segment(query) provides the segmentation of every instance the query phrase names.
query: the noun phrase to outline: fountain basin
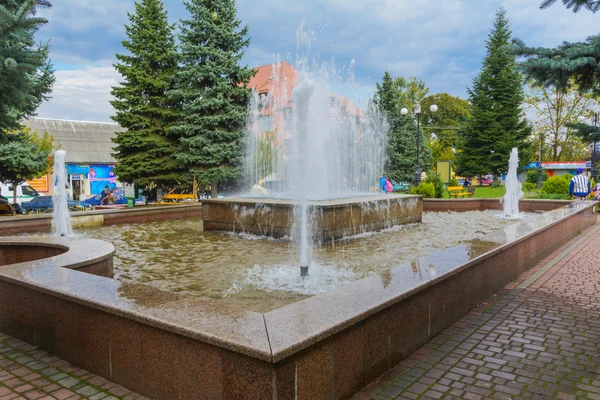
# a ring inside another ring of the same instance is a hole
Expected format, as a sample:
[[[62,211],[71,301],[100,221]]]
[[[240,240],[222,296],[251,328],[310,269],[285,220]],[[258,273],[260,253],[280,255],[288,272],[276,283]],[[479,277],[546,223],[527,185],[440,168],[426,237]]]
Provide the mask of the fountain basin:
[[[308,206],[314,228],[312,235],[314,241],[327,241],[366,232],[377,231],[399,225],[422,221],[423,201],[422,196],[412,195],[389,194],[381,195],[330,200],[310,201]],[[291,236],[298,202],[286,200],[263,198],[234,198],[203,200],[203,222],[205,231],[222,231],[243,233],[278,238]]]
[[[0,331],[41,347],[76,365],[156,399],[186,398],[263,399],[346,399],[385,372],[519,275],[596,222],[596,202],[577,202],[516,223],[475,240],[425,256],[344,287],[265,313],[246,311],[182,295],[161,291],[142,284],[122,282],[73,270],[77,266],[94,266],[112,256],[113,246],[97,240],[63,240],[59,238],[0,238],[0,255],[29,240],[31,246],[45,243],[68,249],[64,254],[0,265]]]

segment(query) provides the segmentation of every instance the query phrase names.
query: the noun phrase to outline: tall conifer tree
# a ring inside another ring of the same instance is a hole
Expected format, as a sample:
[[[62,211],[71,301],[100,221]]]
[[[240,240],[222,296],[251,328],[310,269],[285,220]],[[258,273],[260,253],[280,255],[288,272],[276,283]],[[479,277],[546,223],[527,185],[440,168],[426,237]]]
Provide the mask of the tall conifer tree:
[[[129,40],[121,42],[129,54],[116,54],[119,63],[113,65],[125,80],[111,90],[116,99],[111,102],[117,113],[111,119],[128,130],[118,133],[114,141],[116,145],[114,156],[118,160],[115,168],[120,180],[144,186],[155,185],[167,187],[181,182],[183,169],[175,158],[177,146],[177,137],[169,136],[169,129],[177,118],[177,112],[167,96],[171,80],[177,69],[177,57],[173,33],[173,26],[168,23],[167,13],[161,0],[141,0],[135,3],[135,13],[129,15],[130,25],[125,27]]]
[[[2,0],[0,4],[0,143],[9,139],[1,133],[18,129],[23,118],[34,115],[37,108],[47,97],[55,80],[52,67],[48,59],[49,49],[48,44],[36,45],[35,38],[35,33],[48,22],[45,18],[36,16],[38,9],[51,7],[51,3],[46,0]]]
[[[389,127],[388,139],[386,152],[385,173],[388,178],[398,182],[413,182],[416,164],[416,151],[417,125],[410,109],[408,115],[402,115],[401,110],[405,105],[406,96],[401,87],[406,80],[399,78],[394,79],[386,70],[383,77],[381,84],[377,83],[377,88],[375,96],[375,101],[379,108],[385,115],[388,121]],[[426,171],[431,161],[431,151],[421,131],[420,156],[420,162],[422,169]]]
[[[458,171],[464,175],[471,176],[492,173],[498,176],[507,171],[509,154],[512,148],[518,147],[521,163],[528,163],[532,154],[529,139],[531,128],[523,117],[522,107],[524,99],[523,79],[517,70],[515,58],[508,49],[511,34],[505,10],[501,8],[496,14],[493,29],[487,41],[487,55],[484,60],[482,68],[478,76],[474,79],[473,88],[469,90],[470,100],[472,104],[471,112],[472,116],[466,124],[459,147],[462,151],[457,155]]]
[[[180,69],[176,75],[170,97],[178,102],[180,120],[171,130],[181,140],[177,159],[185,164],[191,176],[197,177],[200,183],[211,185],[213,198],[217,196],[218,185],[231,181],[239,176],[243,153],[242,146],[246,115],[246,107],[251,95],[247,85],[254,72],[247,66],[240,65],[244,50],[249,45],[248,26],[241,27],[242,22],[237,17],[235,0],[188,0],[185,4],[191,18],[181,22],[180,47]]]

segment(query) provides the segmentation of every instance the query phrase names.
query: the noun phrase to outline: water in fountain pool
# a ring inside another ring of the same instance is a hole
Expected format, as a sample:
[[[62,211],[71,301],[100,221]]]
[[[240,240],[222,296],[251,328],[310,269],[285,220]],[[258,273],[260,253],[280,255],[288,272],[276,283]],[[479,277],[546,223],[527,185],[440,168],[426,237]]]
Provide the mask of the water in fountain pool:
[[[80,235],[109,241],[115,245],[115,277],[120,280],[140,282],[166,290],[217,300],[237,307],[261,312],[277,308],[319,293],[325,292],[401,264],[421,256],[471,240],[510,224],[499,211],[473,211],[461,213],[424,213],[422,223],[393,227],[381,232],[370,232],[313,247],[313,262],[309,276],[303,280],[298,272],[298,249],[288,241],[242,235],[203,232],[200,219],[175,220],[141,224],[107,226],[82,230]]]

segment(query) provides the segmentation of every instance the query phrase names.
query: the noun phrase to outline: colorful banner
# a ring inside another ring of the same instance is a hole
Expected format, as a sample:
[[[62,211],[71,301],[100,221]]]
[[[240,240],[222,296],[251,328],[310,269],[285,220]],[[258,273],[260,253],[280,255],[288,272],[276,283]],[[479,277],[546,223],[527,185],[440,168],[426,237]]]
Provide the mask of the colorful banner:
[[[49,179],[49,175],[44,175],[46,176],[36,179],[28,180],[27,183],[33,188],[39,192],[48,192],[49,189],[48,184]]]
[[[116,175],[114,171],[114,165],[90,165],[90,180],[94,181],[95,180],[110,180],[113,184],[116,179]]]

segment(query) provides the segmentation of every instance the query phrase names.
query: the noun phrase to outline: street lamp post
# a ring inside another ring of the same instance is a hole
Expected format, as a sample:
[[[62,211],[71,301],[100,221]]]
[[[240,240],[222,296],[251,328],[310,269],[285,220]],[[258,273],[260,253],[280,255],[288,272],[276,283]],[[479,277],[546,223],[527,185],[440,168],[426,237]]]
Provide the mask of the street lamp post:
[[[539,141],[540,139],[539,154],[539,160],[538,173],[537,186],[538,188],[542,188],[543,184],[543,170],[542,166],[543,148],[543,142],[544,138],[543,133],[540,129],[540,136]]]
[[[596,181],[598,173],[596,162],[597,162],[597,155],[596,148],[598,142],[594,141],[592,150],[591,159],[591,168],[590,173],[592,180]],[[599,114],[595,113],[592,118],[592,126],[598,126],[599,118]],[[581,124],[585,122],[585,117],[579,115],[578,120]]]
[[[417,118],[417,122],[416,143],[417,147],[416,160],[416,164],[413,182],[414,186],[418,186],[421,182],[421,174],[422,172],[420,164],[420,144],[421,140],[420,123],[421,107],[419,103],[414,104],[414,113]],[[438,107],[434,104],[430,105],[430,110],[432,113],[437,111]],[[408,109],[406,108],[401,108],[401,115],[408,115]]]

